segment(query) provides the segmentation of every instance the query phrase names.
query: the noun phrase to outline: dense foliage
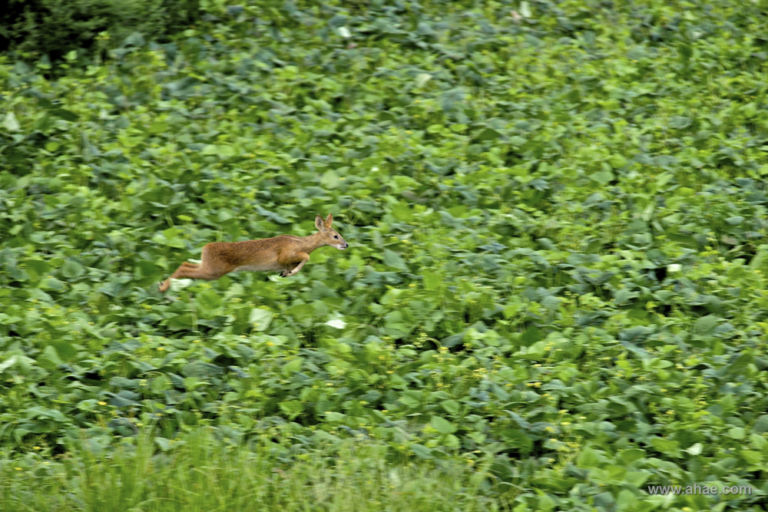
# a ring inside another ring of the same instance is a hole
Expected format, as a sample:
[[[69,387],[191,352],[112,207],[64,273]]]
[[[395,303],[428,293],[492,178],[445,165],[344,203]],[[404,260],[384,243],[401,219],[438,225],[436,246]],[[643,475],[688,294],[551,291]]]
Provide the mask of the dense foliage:
[[[64,457],[73,444],[95,450],[132,443],[136,433],[152,426],[157,449],[171,454],[187,434],[207,430],[223,443],[252,447],[285,464],[312,453],[332,454],[349,440],[383,448],[390,463],[458,464],[476,471],[472,492],[486,494],[515,510],[757,510],[768,489],[768,413],[766,188],[768,136],[766,11],[756,2],[689,2],[684,10],[663,2],[543,1],[469,3],[465,2],[278,3],[238,6],[226,20],[188,29],[167,44],[132,42],[114,50],[104,62],[68,68],[57,80],[47,78],[50,65],[0,59],[0,233],[0,445],[7,456],[5,476],[29,475],[38,464]],[[314,215],[331,213],[350,250],[319,249],[299,275],[285,279],[243,272],[159,295],[155,285],[208,241],[311,234]],[[753,494],[651,496],[647,484],[749,486]]]
[[[201,17],[202,12],[199,0],[6,0],[4,8],[0,13],[0,51],[12,51],[17,58],[42,58],[57,61],[67,54],[97,54],[122,43],[128,38],[130,43],[140,41],[145,34],[155,37],[169,35],[189,26]]]

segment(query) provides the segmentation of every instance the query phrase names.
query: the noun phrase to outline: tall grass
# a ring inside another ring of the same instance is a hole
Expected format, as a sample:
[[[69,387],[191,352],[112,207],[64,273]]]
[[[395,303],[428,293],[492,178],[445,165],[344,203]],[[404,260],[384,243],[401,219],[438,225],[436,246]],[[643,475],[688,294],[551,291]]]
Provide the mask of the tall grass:
[[[490,511],[506,509],[499,497],[490,492],[481,474],[459,463],[437,466],[424,461],[405,465],[388,462],[382,447],[357,441],[344,445],[333,458],[321,451],[304,454],[292,463],[279,462],[268,450],[241,446],[234,447],[216,440],[211,436],[198,434],[188,438],[167,452],[158,451],[150,436],[141,437],[134,445],[100,453],[86,449],[81,445],[56,462],[41,461],[0,460],[0,510],[7,512],[83,511],[94,512],[228,512],[269,510],[292,511],[376,512],[387,511]]]

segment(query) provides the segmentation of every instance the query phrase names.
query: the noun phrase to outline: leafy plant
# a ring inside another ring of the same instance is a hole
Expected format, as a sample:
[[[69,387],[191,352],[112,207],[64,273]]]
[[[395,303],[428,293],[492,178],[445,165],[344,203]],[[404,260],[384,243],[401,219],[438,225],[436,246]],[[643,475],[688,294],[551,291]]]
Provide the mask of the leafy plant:
[[[296,469],[298,486],[327,489],[328,480],[300,472],[325,465],[352,441],[372,448],[344,458],[375,480],[383,473],[363,465],[369,455],[385,473],[416,465],[434,499],[466,493],[493,507],[521,510],[759,510],[766,491],[766,244],[764,40],[758,35],[765,16],[757,4],[696,4],[684,12],[666,3],[490,2],[481,5],[439,2],[205,4],[219,21],[189,28],[165,40],[135,41],[106,53],[103,61],[50,74],[50,63],[0,58],[0,175],[0,444],[6,476],[22,468],[5,497],[28,503],[38,475],[44,482],[47,462],[82,467],[91,448],[124,456],[116,466],[94,466],[109,477],[143,469],[150,458],[183,457],[188,436],[210,433],[199,445],[225,453],[229,445],[264,471]],[[289,279],[247,272],[178,288],[169,299],[157,293],[157,283],[208,242],[310,233],[314,215],[332,213],[350,251],[313,252],[311,265]],[[648,485],[693,485],[750,489],[750,493],[652,496]],[[397,508],[401,495],[372,486],[372,497]],[[137,477],[137,497],[167,492]],[[342,497],[360,482],[352,479],[328,493]],[[50,478],[69,484],[84,476],[76,472]],[[456,475],[455,487],[444,487],[445,470]],[[244,486],[268,477],[251,473]],[[71,499],[52,490],[50,502]],[[195,480],[191,468],[178,478]],[[138,441],[151,426],[150,442]]]
[[[57,61],[71,52],[95,49],[99,51],[121,44],[130,35],[134,43],[140,41],[141,34],[154,37],[175,32],[190,25],[201,17],[202,11],[198,0],[10,0],[0,18],[0,51],[12,50],[23,56],[45,56]]]

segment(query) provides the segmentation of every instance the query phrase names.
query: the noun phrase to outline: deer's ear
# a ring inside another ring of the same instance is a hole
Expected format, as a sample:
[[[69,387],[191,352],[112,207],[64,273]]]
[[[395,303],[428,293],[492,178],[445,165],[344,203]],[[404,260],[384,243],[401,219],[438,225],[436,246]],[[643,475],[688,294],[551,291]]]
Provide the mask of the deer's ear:
[[[326,229],[330,229],[333,221],[332,213],[331,215],[330,212],[325,220],[325,225]]]
[[[315,227],[320,231],[324,230],[325,228],[324,222],[322,218],[318,215],[315,220]]]

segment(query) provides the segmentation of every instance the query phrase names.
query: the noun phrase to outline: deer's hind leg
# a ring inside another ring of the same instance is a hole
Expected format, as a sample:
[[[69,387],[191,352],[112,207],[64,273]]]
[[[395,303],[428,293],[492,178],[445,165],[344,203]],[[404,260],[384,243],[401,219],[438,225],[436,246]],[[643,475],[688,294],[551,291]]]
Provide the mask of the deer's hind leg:
[[[206,252],[204,249],[201,263],[198,264],[184,261],[170,277],[162,282],[159,286],[160,292],[166,292],[169,288],[171,283],[171,279],[192,279],[215,280],[232,271],[234,267],[212,259],[210,256],[206,259]]]

